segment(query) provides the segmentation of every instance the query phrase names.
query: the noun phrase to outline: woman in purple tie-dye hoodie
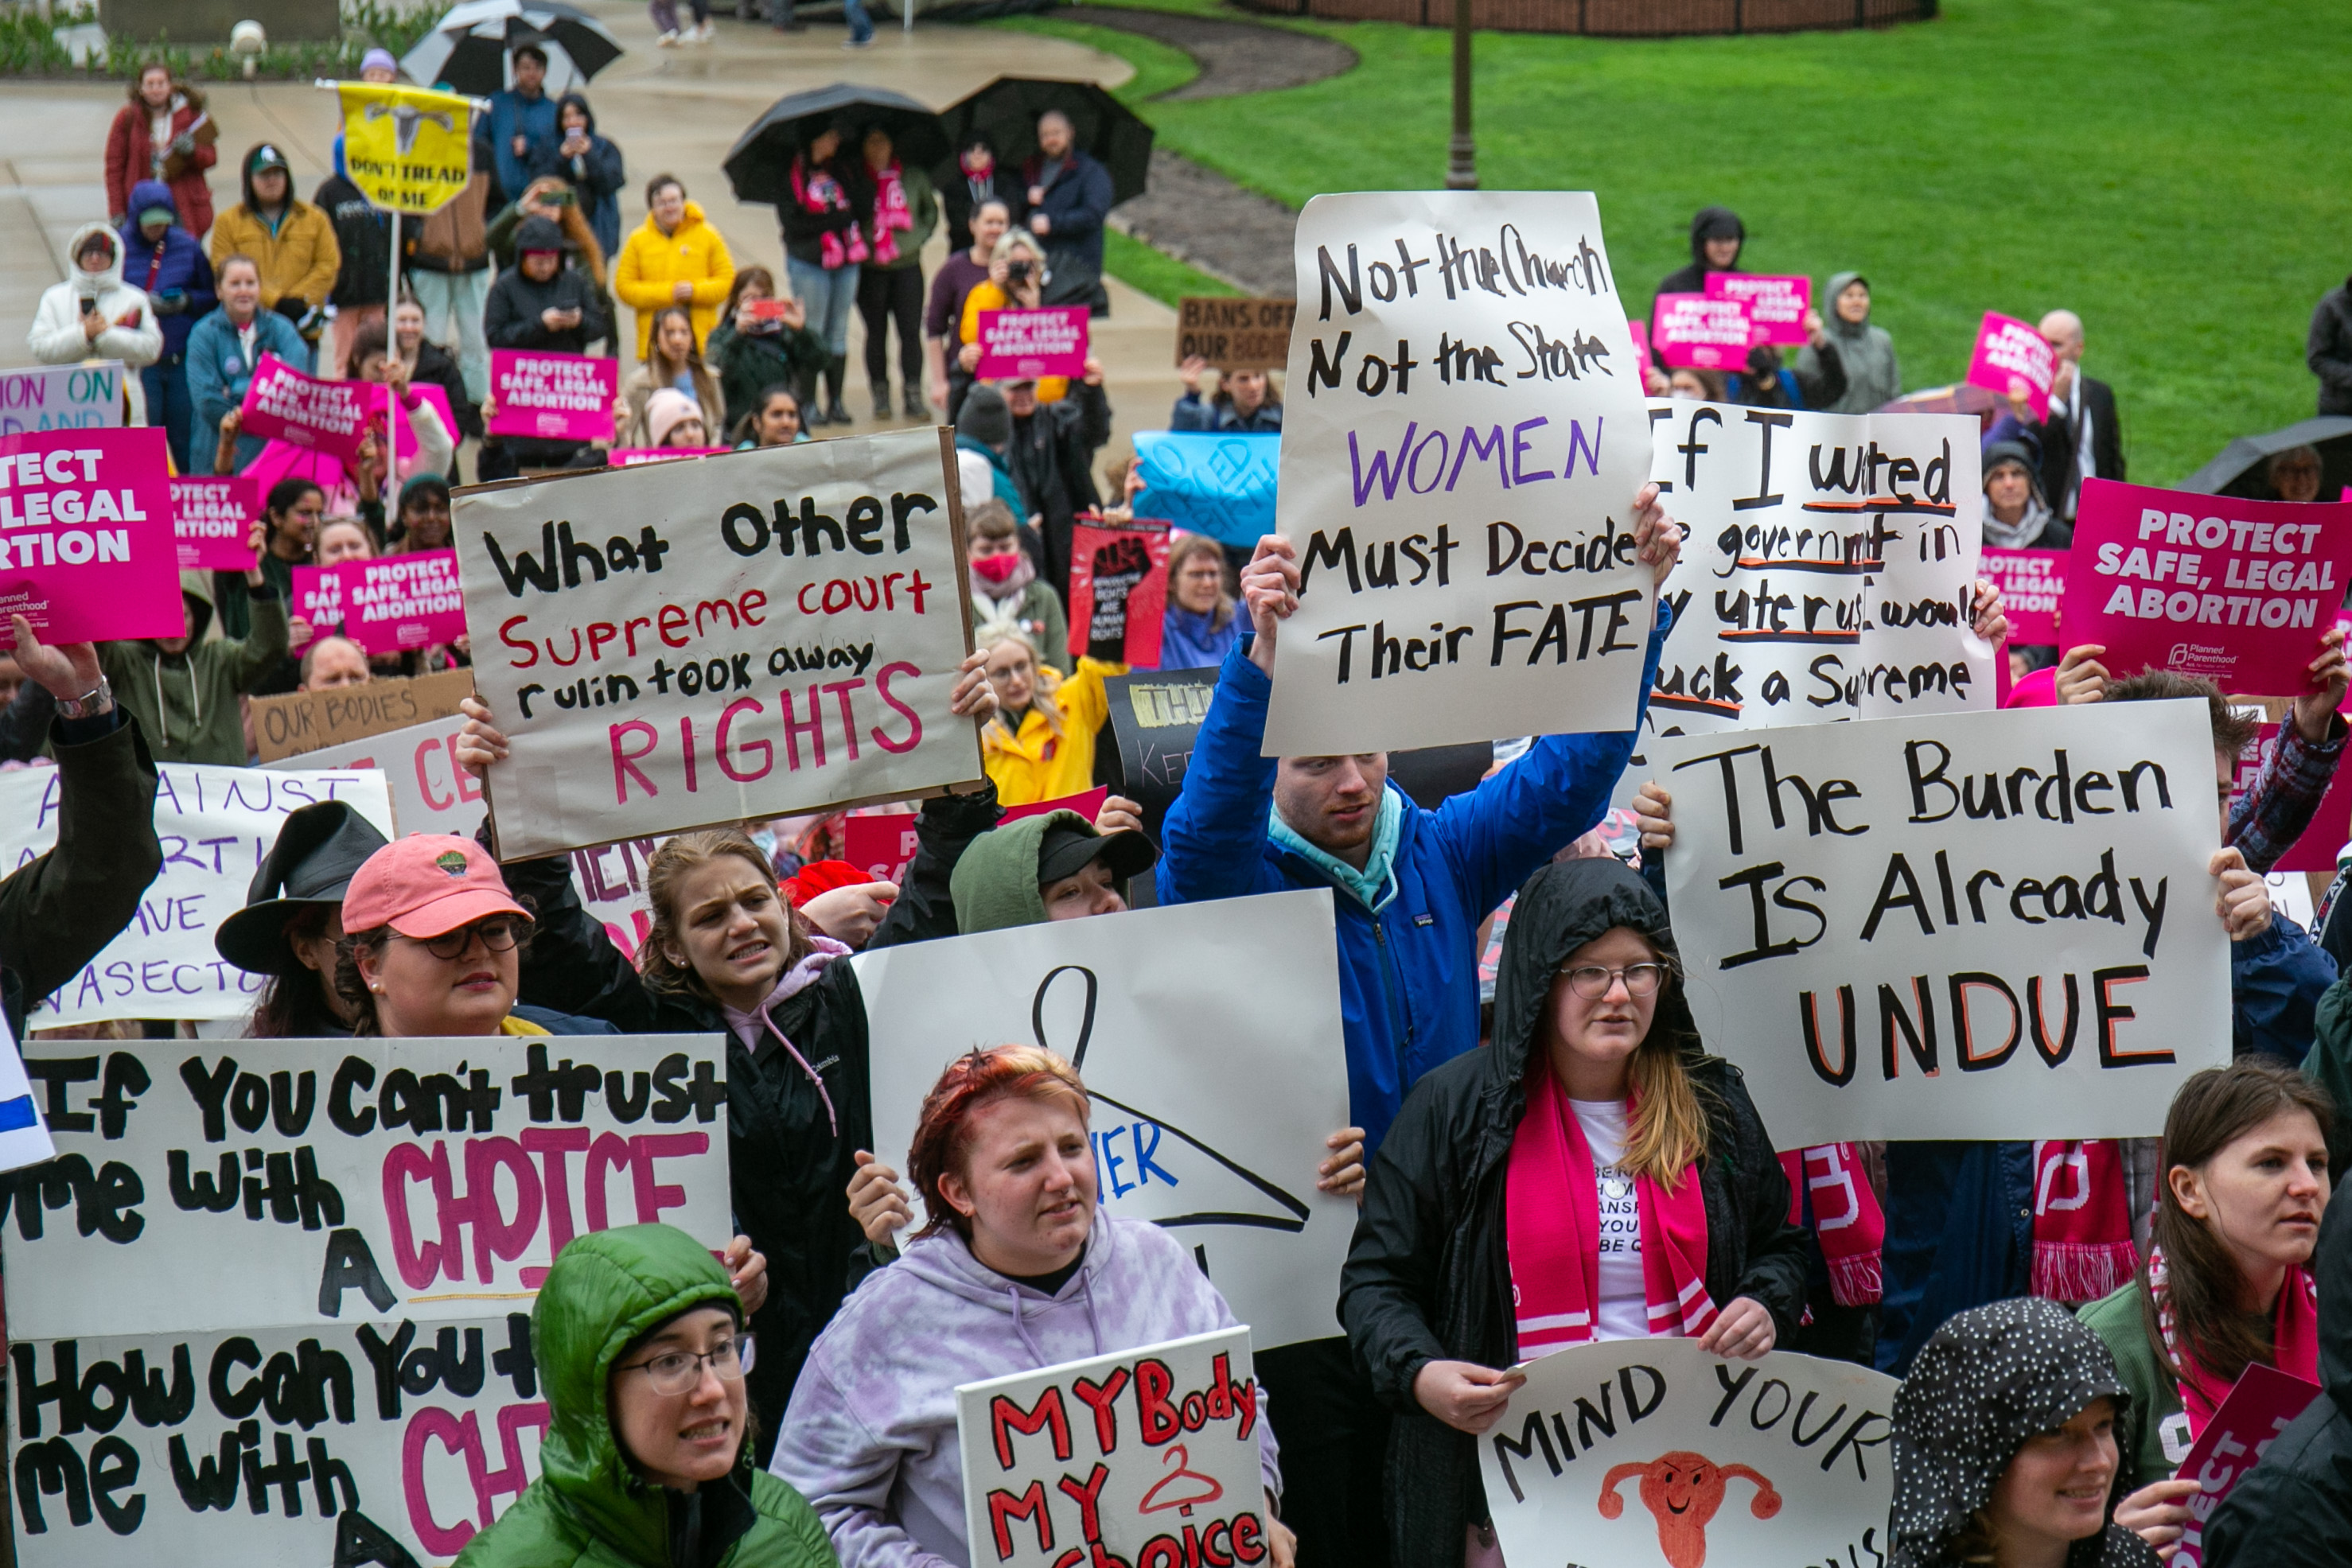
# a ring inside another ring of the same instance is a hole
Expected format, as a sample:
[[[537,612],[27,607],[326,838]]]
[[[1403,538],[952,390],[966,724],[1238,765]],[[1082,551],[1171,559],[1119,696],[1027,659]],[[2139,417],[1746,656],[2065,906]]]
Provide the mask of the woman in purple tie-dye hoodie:
[[[1009,1046],[966,1055],[949,1068],[926,1101],[909,1165],[932,1219],[898,1261],[868,1277],[815,1342],[793,1396],[770,1468],[815,1506],[845,1568],[968,1568],[955,1390],[962,1385],[1234,1326],[1228,1305],[1177,1240],[1150,1223],[1113,1218],[1098,1207],[1084,1087],[1068,1064],[1034,1047]],[[1270,1515],[1281,1484],[1270,1424],[1257,1426]],[[1287,1529],[1271,1524],[1272,1568],[1291,1568],[1294,1542]]]

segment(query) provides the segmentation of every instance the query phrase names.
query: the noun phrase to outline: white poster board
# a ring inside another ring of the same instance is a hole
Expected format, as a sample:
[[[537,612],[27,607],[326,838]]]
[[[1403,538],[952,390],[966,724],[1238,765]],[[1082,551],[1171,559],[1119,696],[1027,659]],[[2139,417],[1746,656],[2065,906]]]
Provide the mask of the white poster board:
[[[0,435],[81,428],[114,428],[123,424],[125,368],[120,361],[94,361],[79,364],[0,371]]]
[[[31,1030],[116,1019],[230,1019],[247,1015],[262,981],[221,958],[214,945],[215,927],[243,906],[251,879],[272,846],[287,814],[319,800],[342,800],[390,837],[392,823],[383,775],[303,768],[281,771],[163,762],[159,765],[154,824],[165,856],[161,873],[144,893],[131,923],[75,978],[36,1006],[27,1021]],[[61,780],[54,768],[31,768],[0,773],[0,875],[12,873],[55,846]]]
[[[1349,1122],[1330,891],[1319,889],[1130,912],[879,949],[854,958],[867,1007],[876,1153],[903,1175],[922,1099],[950,1060],[977,1047],[1036,1042],[1074,1061],[1088,1087],[1099,1197],[1112,1217],[1155,1221],[1173,1231],[1264,1347],[1332,1336],[1339,1279],[1357,1213],[1352,1200],[1316,1191],[1325,1138]]]
[[[1892,1408],[1898,1380],[1850,1364],[1777,1352],[1752,1362],[1721,1360],[1685,1339],[1650,1338],[1571,1346],[1526,1364],[1528,1379],[1477,1445],[1486,1493],[1506,1562],[1608,1564],[1610,1568],[1777,1568],[1807,1563],[1884,1563],[1891,1554],[1887,1526],[1893,1490]]]
[[[1695,1019],[1707,1048],[1738,1062],[1777,1148],[1873,1139],[2113,1138],[2159,1134],[2174,1093],[2194,1071],[2231,1061],[2229,953],[2206,866],[2220,842],[2210,729],[2204,703],[2189,699],[1904,718],[1652,741],[1653,773],[1673,789],[1675,841],[1665,865]]]
[[[1089,1561],[1166,1568],[1195,1563],[1269,1564],[1259,1426],[1262,1420],[1247,1327],[1236,1327],[956,1388],[969,1562],[976,1568],[1047,1568]]]
[[[477,780],[456,764],[456,741],[465,724],[461,717],[451,717],[320,748],[259,766],[279,771],[330,768],[341,771],[381,770],[386,786],[392,819],[400,836],[421,832],[471,837],[488,811],[484,793]]]
[[[453,511],[478,692],[512,743],[511,757],[490,770],[490,813],[504,860],[716,824],[821,810],[847,801],[917,795],[982,777],[976,727],[948,711],[960,661],[971,650],[959,495],[950,436],[928,427],[461,492]]]
[[[1632,504],[1651,466],[1642,386],[1591,193],[1418,192],[1317,195],[1299,214],[1296,243],[1297,314],[1290,342],[1276,530],[1297,546],[1304,581],[1298,612],[1281,629],[1265,734],[1265,755],[1330,754],[1471,742],[1535,733],[1625,730],[1633,725],[1654,617],[1652,573],[1634,556]]]

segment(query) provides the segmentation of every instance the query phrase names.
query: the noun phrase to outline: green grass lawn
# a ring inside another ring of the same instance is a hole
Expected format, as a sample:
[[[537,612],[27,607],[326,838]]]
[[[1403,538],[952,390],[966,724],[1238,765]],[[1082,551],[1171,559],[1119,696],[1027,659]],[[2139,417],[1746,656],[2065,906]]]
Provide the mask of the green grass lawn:
[[[2134,478],[2170,484],[2204,463],[2231,437],[2310,415],[2316,386],[2301,358],[2311,306],[2352,269],[2352,139],[2343,134],[2352,75],[2339,7],[2308,0],[1947,0],[1940,19],[1885,31],[1639,42],[1483,33],[1475,40],[1478,162],[1486,187],[1593,189],[1629,310],[1644,310],[1655,279],[1685,259],[1688,214],[1710,202],[1734,206],[1748,224],[1750,271],[1870,274],[1910,388],[1955,380],[1964,372],[1977,320],[1988,308],[2031,319],[2063,304],[2086,319],[2090,372],[2116,385]],[[1161,144],[1296,206],[1318,192],[1440,185],[1449,124],[1447,34],[1385,24],[1305,25],[1350,44],[1363,58],[1357,71],[1300,89],[1223,100],[1148,102],[1191,72],[1166,47],[1108,29],[1028,21],[1129,57],[1140,73],[1122,94],[1157,127]]]

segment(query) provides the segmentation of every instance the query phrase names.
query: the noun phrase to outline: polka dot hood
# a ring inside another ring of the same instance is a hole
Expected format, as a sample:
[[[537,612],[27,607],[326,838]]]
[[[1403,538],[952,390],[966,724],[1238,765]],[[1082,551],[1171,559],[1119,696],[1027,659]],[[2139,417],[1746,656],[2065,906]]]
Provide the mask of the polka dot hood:
[[[1958,1568],[1956,1542],[1978,1511],[1985,1507],[2009,1462],[2029,1438],[2061,1426],[2099,1397],[2112,1398],[2118,1413],[2118,1446],[2129,1448],[2130,1396],[2104,1343],[2063,1307],[2037,1299],[2015,1299],[1968,1311],[1947,1321],[1920,1353],[1895,1400],[1893,1421],[1895,1492],[1890,1521],[1894,1568]],[[2067,1568],[2157,1568],[2158,1557],[2137,1536],[2111,1522],[2123,1481],[2120,1466],[2105,1532],[2075,1544]]]

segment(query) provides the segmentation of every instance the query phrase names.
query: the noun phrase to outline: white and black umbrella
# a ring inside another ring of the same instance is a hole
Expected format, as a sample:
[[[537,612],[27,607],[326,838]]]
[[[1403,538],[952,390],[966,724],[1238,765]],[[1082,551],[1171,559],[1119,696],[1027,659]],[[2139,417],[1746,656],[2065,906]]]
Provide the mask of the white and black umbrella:
[[[622,47],[601,22],[560,0],[467,0],[446,12],[434,31],[419,41],[401,62],[406,76],[421,84],[445,83],[457,91],[483,98],[509,86],[509,51],[526,42],[538,44],[549,60],[544,89],[552,98],[584,83],[623,53]]]

